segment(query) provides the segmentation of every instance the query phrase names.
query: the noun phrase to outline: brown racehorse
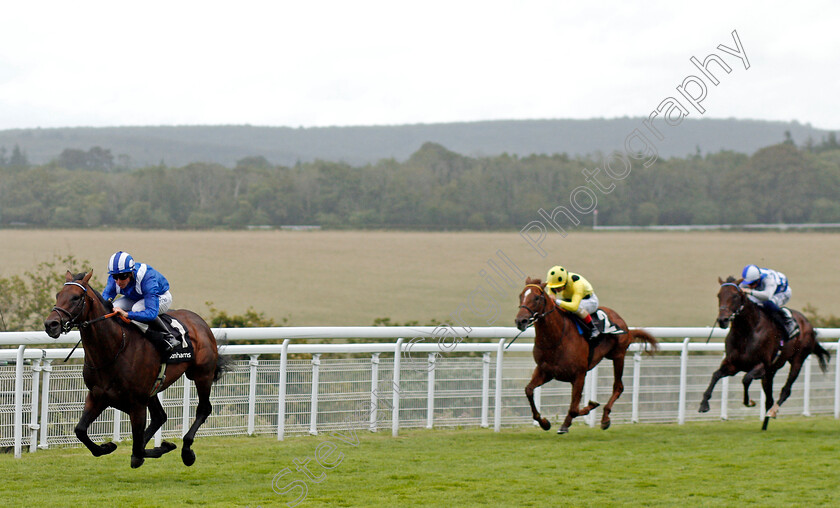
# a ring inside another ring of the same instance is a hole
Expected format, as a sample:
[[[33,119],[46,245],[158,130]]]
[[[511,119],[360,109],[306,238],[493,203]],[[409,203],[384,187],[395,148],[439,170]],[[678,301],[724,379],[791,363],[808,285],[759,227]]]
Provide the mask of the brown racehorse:
[[[587,414],[600,405],[592,400],[583,410],[580,406],[586,373],[604,358],[613,360],[614,379],[612,396],[604,408],[600,427],[605,430],[610,426],[610,413],[613,405],[624,390],[622,379],[626,350],[635,339],[651,345],[651,353],[657,349],[657,340],[645,331],[634,330],[621,334],[602,334],[593,351],[585,337],[580,334],[571,315],[557,306],[553,298],[546,295],[544,283],[539,279],[529,279],[520,295],[520,308],[515,320],[517,328],[524,330],[533,323],[536,332],[533,353],[536,364],[530,383],[524,389],[531,407],[534,420],[545,430],[552,428],[550,422],[541,416],[535,405],[533,395],[534,389],[554,379],[572,383],[572,397],[569,411],[558,433],[566,434],[575,417]],[[623,330],[629,330],[624,320],[613,310],[601,306],[613,324]]]
[[[743,378],[744,392],[744,406],[755,407],[755,402],[749,399],[748,390],[752,380],[760,378],[766,398],[765,406],[766,414],[762,428],[766,430],[769,417],[775,418],[780,406],[790,395],[792,386],[798,375],[806,357],[813,352],[817,355],[821,370],[826,373],[830,354],[818,343],[813,327],[801,313],[792,310],[801,332],[795,340],[788,340],[780,350],[780,341],[784,331],[741,290],[739,285],[742,280],[729,276],[726,281],[718,278],[720,289],[718,293],[719,311],[717,322],[721,328],[731,327],[725,339],[725,357],[718,370],[713,373],[710,385],[704,393],[698,412],[708,412],[710,399],[715,385],[720,378],[733,375],[739,372],[747,372]],[[790,363],[788,378],[780,393],[779,400],[774,404],[772,393],[773,379],[776,373],[786,363]]]
[[[67,271],[65,284],[56,297],[56,305],[45,321],[45,328],[48,335],[55,338],[75,327],[79,328],[85,351],[83,377],[88,390],[82,416],[75,428],[76,437],[97,457],[113,452],[118,446],[112,441],[97,445],[88,437],[87,428],[109,406],[129,414],[133,438],[131,468],[142,466],[145,457],[156,458],[176,448],[175,444],[164,441],[160,447],[145,449],[146,444],[168,418],[157,396],[151,394],[161,363],[159,354],[136,326],[105,317],[112,311],[112,305],[88,284],[92,273],[74,275]],[[222,374],[223,367],[219,361],[215,338],[206,322],[195,313],[185,310],[168,311],[187,329],[194,348],[193,361],[167,365],[162,390],[172,384],[184,373],[194,382],[199,399],[194,422],[183,438],[182,460],[188,467],[195,462],[195,454],[191,447],[197,430],[211,413],[210,392],[212,383]],[[147,407],[151,416],[150,425],[146,428]]]

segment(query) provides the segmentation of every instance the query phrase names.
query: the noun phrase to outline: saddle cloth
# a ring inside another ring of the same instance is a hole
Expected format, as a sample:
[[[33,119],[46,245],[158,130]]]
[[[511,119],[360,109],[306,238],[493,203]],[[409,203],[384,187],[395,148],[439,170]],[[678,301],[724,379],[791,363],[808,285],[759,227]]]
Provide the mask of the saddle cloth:
[[[168,329],[180,343],[175,349],[167,360],[166,364],[174,364],[192,360],[194,355],[192,344],[187,330],[181,323],[171,316],[167,314],[160,314],[162,321],[166,324]]]
[[[616,334],[617,335],[627,333],[626,331],[621,329],[610,321],[605,311],[599,308],[598,308],[592,321],[602,335]],[[581,335],[585,335],[584,331],[587,327],[579,316],[570,312],[578,331]]]

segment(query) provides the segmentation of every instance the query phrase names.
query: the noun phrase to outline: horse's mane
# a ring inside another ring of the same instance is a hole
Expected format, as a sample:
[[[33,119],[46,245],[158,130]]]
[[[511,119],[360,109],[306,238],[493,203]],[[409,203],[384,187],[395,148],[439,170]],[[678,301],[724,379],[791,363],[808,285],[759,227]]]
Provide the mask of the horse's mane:
[[[737,281],[738,280],[734,277],[730,275],[731,276],[728,276],[725,282],[728,283],[736,283]]]
[[[104,299],[101,295],[96,289],[89,285],[88,286],[92,293],[108,312],[113,312],[113,303],[109,301]],[[87,275],[86,271],[81,273],[78,273],[73,276],[73,281],[80,281]]]
[[[528,281],[525,282],[528,284],[530,284],[541,285],[542,283],[541,279],[537,278],[530,278],[529,276]]]

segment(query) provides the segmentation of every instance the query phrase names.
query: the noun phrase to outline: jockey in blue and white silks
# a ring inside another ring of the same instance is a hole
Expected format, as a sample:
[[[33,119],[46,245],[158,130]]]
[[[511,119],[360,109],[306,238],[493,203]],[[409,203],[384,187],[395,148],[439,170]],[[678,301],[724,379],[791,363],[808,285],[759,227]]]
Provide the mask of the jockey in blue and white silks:
[[[771,315],[780,319],[790,339],[794,338],[799,332],[798,325],[791,314],[783,309],[784,305],[790,300],[792,294],[787,278],[783,273],[767,268],[760,268],[755,265],[751,264],[744,267],[742,274],[742,280],[739,285],[750,300],[770,311]]]
[[[172,304],[172,297],[169,291],[169,283],[163,275],[147,264],[137,263],[127,252],[119,251],[112,255],[108,263],[109,276],[101,297],[114,303],[114,310],[134,322],[163,354],[170,353],[178,343],[168,330],[158,315],[166,312]],[[118,295],[122,297],[114,300]]]

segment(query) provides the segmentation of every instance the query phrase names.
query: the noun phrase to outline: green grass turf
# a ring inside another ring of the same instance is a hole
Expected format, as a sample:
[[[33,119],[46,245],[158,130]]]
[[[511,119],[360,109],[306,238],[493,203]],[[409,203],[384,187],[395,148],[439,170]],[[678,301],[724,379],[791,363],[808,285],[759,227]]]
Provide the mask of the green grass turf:
[[[761,432],[759,419],[679,425],[617,425],[606,432],[577,423],[565,437],[531,427],[506,428],[499,434],[489,429],[403,430],[396,439],[385,433],[357,432],[358,444],[351,434],[296,437],[280,442],[270,436],[201,438],[195,444],[198,461],[189,469],[182,464],[177,450],[158,460],[148,459],[139,470],[129,469],[129,443],[123,443],[113,454],[95,459],[83,448],[59,448],[24,455],[19,461],[10,455],[0,456],[0,493],[4,506],[173,506],[194,504],[205,506],[284,506],[303,492],[299,489],[278,495],[291,481],[305,482],[308,491],[300,506],[808,506],[839,506],[840,500],[837,478],[840,449],[837,419],[793,417],[771,421],[769,431]],[[296,471],[295,461],[301,463],[317,454],[320,446],[323,460],[336,465],[328,470],[312,460],[306,465],[317,482]],[[286,467],[290,474],[273,480]]]

